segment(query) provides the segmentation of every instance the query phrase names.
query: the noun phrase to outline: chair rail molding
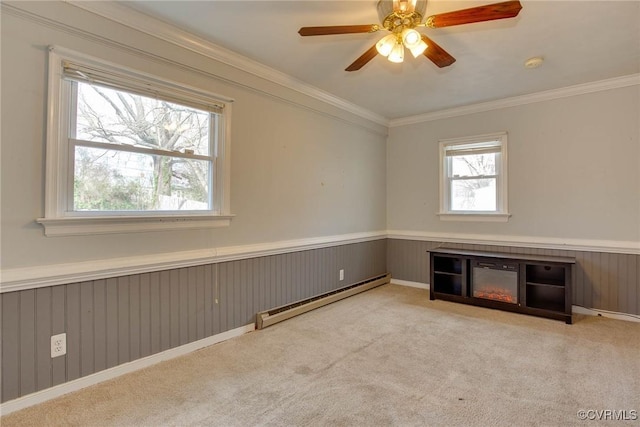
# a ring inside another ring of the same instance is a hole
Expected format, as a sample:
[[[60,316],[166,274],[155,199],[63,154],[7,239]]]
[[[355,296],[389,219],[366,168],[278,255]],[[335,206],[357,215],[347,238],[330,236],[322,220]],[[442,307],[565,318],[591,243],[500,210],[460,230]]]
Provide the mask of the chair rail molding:
[[[387,230],[387,237],[392,239],[430,241],[448,243],[460,243],[490,245],[517,247],[595,252],[618,253],[640,255],[640,241],[625,241],[546,237],[514,235],[498,235],[430,232],[410,230]]]
[[[562,250],[629,254],[640,255],[640,242],[628,241],[596,240],[512,235],[494,235],[428,232],[405,230],[376,231],[281,241],[156,254],[38,266],[13,268],[0,271],[0,293],[10,292],[125,275],[150,272],[280,254],[369,241],[388,238],[393,239],[475,244]]]
[[[386,238],[386,231],[365,232],[262,243],[185,251],[106,259],[7,269],[0,271],[0,293],[10,292],[105,278],[216,263],[322,248],[377,240]]]

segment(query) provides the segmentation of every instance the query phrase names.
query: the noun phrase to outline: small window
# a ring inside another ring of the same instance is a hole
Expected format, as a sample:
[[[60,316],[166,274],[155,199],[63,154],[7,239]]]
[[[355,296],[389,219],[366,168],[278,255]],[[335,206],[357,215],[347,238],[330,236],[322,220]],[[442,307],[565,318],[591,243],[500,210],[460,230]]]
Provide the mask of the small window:
[[[91,58],[58,48],[50,50],[49,113],[47,152],[47,189],[45,218],[37,220],[45,226],[46,235],[89,234],[96,232],[146,231],[150,229],[197,228],[224,225],[229,221],[229,149],[230,100]]]
[[[507,133],[500,133],[474,137],[440,140],[440,218],[444,220],[472,220],[507,221],[509,216],[507,206]]]

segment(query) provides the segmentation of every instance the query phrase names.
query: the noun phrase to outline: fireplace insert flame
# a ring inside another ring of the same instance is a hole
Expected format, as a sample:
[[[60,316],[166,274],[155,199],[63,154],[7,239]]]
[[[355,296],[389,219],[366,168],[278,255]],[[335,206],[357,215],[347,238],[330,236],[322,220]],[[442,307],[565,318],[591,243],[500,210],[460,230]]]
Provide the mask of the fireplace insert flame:
[[[510,303],[517,303],[517,299],[509,290],[493,286],[488,286],[481,289],[474,289],[474,297],[487,299],[505,302]]]
[[[497,301],[514,304],[518,303],[518,265],[509,263],[490,263],[477,261],[473,263],[472,287],[473,293],[473,297]]]

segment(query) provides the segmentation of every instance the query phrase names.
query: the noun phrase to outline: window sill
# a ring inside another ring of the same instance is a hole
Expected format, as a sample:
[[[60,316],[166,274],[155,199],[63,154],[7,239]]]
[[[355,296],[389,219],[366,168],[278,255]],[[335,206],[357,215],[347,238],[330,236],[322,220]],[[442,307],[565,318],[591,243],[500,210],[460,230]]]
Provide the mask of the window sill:
[[[137,232],[160,231],[225,227],[230,225],[233,215],[169,215],[147,216],[106,216],[46,218],[40,218],[35,221],[43,225],[46,236],[64,236],[125,233]]]
[[[436,214],[440,217],[440,221],[461,221],[484,222],[508,222],[509,218],[512,215],[508,213],[461,213],[441,212]]]

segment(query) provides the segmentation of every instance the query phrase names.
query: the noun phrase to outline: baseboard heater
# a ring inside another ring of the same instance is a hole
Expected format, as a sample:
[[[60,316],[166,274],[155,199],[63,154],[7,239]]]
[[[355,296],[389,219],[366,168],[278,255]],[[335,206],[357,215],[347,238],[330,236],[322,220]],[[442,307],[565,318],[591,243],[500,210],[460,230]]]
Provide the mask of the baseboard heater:
[[[323,306],[357,294],[363,292],[390,282],[391,276],[389,273],[378,276],[332,291],[313,297],[257,313],[256,328],[261,329],[265,328],[274,324]]]

